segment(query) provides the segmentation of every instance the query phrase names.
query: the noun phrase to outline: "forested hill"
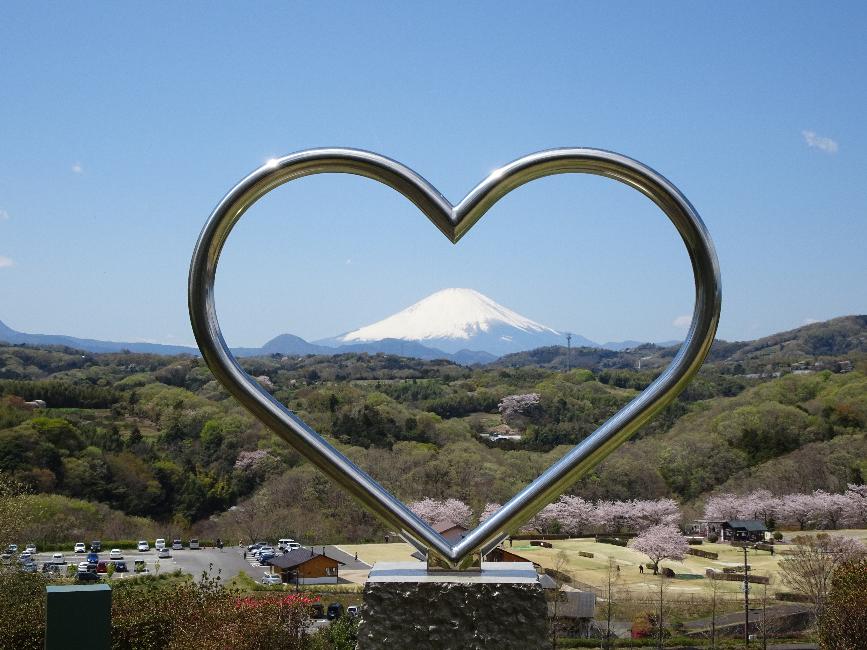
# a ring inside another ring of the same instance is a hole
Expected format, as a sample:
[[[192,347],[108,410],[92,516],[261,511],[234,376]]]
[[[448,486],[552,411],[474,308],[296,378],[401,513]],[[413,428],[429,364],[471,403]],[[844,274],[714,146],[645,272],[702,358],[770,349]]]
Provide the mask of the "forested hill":
[[[45,536],[68,534],[88,502],[98,502],[127,515],[148,517],[199,531],[261,508],[264,516],[304,521],[306,538],[326,541],[377,538],[379,525],[230,399],[198,358],[121,353],[91,355],[74,349],[0,345],[0,471],[11,474],[37,492],[53,494]],[[623,353],[601,351],[582,368],[573,349],[572,371],[532,364],[521,367],[462,367],[446,361],[426,361],[386,355],[286,356],[280,354],[243,360],[243,366],[271,393],[402,498],[456,496],[479,510],[487,501],[504,501],[630,400],[655,377],[670,351],[648,347]],[[865,317],[846,317],[745,344],[719,344],[712,359],[681,396],[573,490],[591,499],[671,496],[691,505],[715,490],[766,486],[775,491],[839,490],[847,481],[863,483],[867,469],[867,356],[864,345]],[[622,367],[603,365],[611,354],[627,360]],[[502,408],[504,398],[519,395],[508,403],[525,404],[520,409]],[[127,518],[119,526],[136,527],[143,520]],[[47,408],[25,403],[43,399]]]
[[[714,342],[706,364],[728,374],[768,374],[806,369],[843,360],[854,360],[867,353],[867,315],[853,315],[807,325],[788,331],[751,341],[733,342],[718,340]],[[575,368],[600,369],[639,369],[651,370],[661,368],[668,364],[677,352],[678,346],[662,347],[651,344],[645,344],[620,351],[592,348],[573,348],[571,352],[564,346],[552,346],[504,356],[491,365],[502,367],[520,367],[530,365],[555,369]]]

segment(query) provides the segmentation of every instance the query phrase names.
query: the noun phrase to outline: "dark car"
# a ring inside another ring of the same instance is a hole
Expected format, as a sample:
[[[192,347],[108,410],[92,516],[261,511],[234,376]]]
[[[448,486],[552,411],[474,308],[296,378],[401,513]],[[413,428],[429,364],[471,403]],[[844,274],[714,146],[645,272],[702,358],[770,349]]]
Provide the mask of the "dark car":
[[[315,603],[310,606],[310,617],[313,619],[325,619],[325,613],[323,605],[320,603]]]
[[[99,558],[98,553],[94,552],[90,552],[87,556],[86,561],[89,563],[95,563],[99,562]]]
[[[88,562],[87,565],[87,570],[91,572],[97,573],[98,563],[99,562]]]
[[[94,572],[86,571],[82,572],[80,571],[76,573],[76,582],[99,582],[100,578],[98,574]]]
[[[115,561],[114,563],[116,572],[128,572],[128,569],[126,564],[125,561]]]
[[[92,542],[91,540],[90,548],[91,552],[97,553],[101,551],[101,541],[99,540],[93,540]]]
[[[108,567],[108,563],[105,561],[99,561],[97,567],[97,573],[107,573]]]
[[[336,603],[331,603],[328,607],[326,617],[329,620],[333,620],[337,619],[341,617],[343,613],[343,608],[342,604],[334,602]]]

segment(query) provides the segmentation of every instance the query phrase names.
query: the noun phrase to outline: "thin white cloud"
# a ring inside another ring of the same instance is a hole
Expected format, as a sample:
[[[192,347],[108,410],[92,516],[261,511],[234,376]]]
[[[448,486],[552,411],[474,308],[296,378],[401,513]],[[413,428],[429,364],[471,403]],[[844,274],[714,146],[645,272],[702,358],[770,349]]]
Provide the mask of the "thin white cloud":
[[[0,255],[0,268],[8,268],[14,266],[14,262],[11,258],[4,256]]]
[[[674,319],[672,323],[674,327],[681,328],[687,328],[691,323],[692,319],[692,315],[680,315]]]
[[[351,265],[352,263],[352,259],[350,258],[346,260],[345,264],[347,265]]]
[[[6,210],[0,209],[0,221],[5,221],[10,219],[10,216]]]
[[[804,130],[801,132],[807,146],[811,148],[815,148],[829,154],[834,154],[838,152],[839,148],[838,142],[826,136],[821,136],[810,130]]]
[[[82,164],[79,162],[77,162],[72,165],[71,170],[74,173],[78,174],[82,174],[84,171]]]

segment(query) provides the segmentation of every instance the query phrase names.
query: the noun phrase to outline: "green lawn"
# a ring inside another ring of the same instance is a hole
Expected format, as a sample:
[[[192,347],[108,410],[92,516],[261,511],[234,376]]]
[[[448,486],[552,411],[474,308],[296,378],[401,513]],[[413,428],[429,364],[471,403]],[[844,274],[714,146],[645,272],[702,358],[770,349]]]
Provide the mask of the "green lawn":
[[[628,548],[595,542],[592,538],[553,540],[551,549],[531,546],[526,542],[515,542],[511,548],[506,543],[506,548],[544,567],[557,569],[567,573],[578,582],[601,588],[607,581],[607,570],[609,558],[613,559],[620,568],[619,585],[638,592],[658,590],[658,583],[651,571],[639,572],[638,566],[649,562],[647,557]],[[704,578],[706,569],[711,568],[720,571],[725,567],[743,565],[743,551],[725,544],[705,544],[693,548],[719,553],[717,561],[690,555],[682,562],[664,560],[661,565],[672,569],[679,577],[669,582],[668,591],[687,595],[691,593],[699,594],[707,591],[707,582]],[[405,561],[411,559],[412,547],[404,543],[379,544],[341,545],[348,553],[358,552],[359,559],[371,564],[380,561]],[[749,549],[748,558],[752,573],[771,577],[770,592],[786,590],[777,577],[778,561],[785,556]],[[846,535],[860,539],[867,544],[867,530],[827,531],[833,535]],[[742,584],[734,582],[719,582],[720,591],[740,594]],[[581,557],[579,551],[594,553],[594,558]],[[787,539],[800,533],[786,533]],[[787,545],[778,545],[779,550],[785,549]],[[817,531],[806,531],[812,535]]]

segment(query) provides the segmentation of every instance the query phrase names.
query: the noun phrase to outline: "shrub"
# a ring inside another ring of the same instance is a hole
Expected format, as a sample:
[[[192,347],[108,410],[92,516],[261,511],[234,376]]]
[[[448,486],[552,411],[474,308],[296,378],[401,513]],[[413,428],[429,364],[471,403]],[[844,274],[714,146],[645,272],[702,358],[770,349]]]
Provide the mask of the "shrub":
[[[17,650],[41,650],[44,646],[45,589],[48,583],[46,578],[37,573],[32,574],[19,571],[0,571],[0,647],[13,648]]]
[[[615,538],[605,537],[597,537],[595,541],[599,543],[611,544],[623,547],[626,547],[628,543],[627,540],[623,540]]]
[[[840,566],[833,575],[831,589],[819,618],[819,634],[823,647],[832,650],[861,647],[867,637],[867,609],[864,605],[864,595],[867,590],[867,558],[863,558]]]
[[[700,538],[688,538],[686,542],[690,545],[702,545],[704,541]]]
[[[707,539],[709,543],[716,543],[719,539],[719,537],[717,533],[711,533],[707,535]]]
[[[779,541],[783,540],[783,534],[778,531],[774,531],[773,536],[774,540]]]
[[[579,556],[589,558],[594,558],[594,553],[590,552],[583,551],[579,551],[578,554]]]

